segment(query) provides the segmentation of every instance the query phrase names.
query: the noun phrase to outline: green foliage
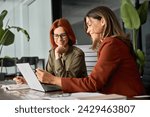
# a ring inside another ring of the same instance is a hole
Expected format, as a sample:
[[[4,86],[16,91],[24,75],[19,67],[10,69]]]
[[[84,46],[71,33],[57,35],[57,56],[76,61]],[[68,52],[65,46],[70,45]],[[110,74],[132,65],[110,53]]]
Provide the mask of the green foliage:
[[[10,25],[6,24],[5,29],[3,23],[4,19],[6,16],[8,12],[6,11],[8,10],[3,10],[0,15],[0,56],[2,51],[3,46],[8,46],[14,43],[15,38],[15,34],[11,31],[11,29],[15,29],[19,32],[22,32],[26,37],[29,42],[30,37],[26,30],[22,28],[15,26],[8,26]]]
[[[141,25],[145,23],[147,19],[148,9],[148,1],[144,1],[141,5],[138,10],[139,17],[141,22]]]
[[[137,11],[134,7],[132,3],[131,4],[130,0],[122,0],[121,6],[120,9],[121,17],[125,25],[125,28],[132,29],[138,29],[140,26],[140,19]]]
[[[14,39],[15,35],[9,30],[7,29],[3,30],[1,27],[0,32],[0,38],[1,36],[0,41],[0,45],[2,45],[7,46],[12,44],[13,42],[14,44]]]
[[[143,73],[143,69],[145,64],[145,57],[144,52],[139,49],[137,49],[136,53],[137,59],[137,63],[139,68],[139,72],[142,74]]]
[[[133,37],[132,39],[133,43],[133,46],[135,53],[137,57],[137,62],[139,67],[139,71],[142,72],[143,70],[143,69],[145,62],[145,56],[143,51],[137,48],[137,42],[138,32],[141,25],[145,23],[147,19],[148,9],[148,1],[144,1],[140,6],[138,9],[136,9],[130,0],[122,0],[121,3],[120,11],[121,17],[124,23],[125,27],[126,28],[132,30],[133,34],[132,33]]]
[[[6,24],[5,28],[3,24],[4,19],[6,16],[8,12],[6,11],[8,10],[3,10],[0,15],[0,57],[1,55],[1,51],[2,53],[3,46],[8,46],[14,43],[15,38],[15,34],[11,31],[11,29],[15,29],[19,32],[22,32],[26,37],[27,41],[31,40],[30,39],[30,37],[28,33],[25,29],[15,26],[10,26],[7,24]],[[2,74],[3,62],[4,60],[9,58],[11,61],[14,61],[14,59],[7,56],[3,57],[5,58],[0,58],[1,70],[0,70]]]

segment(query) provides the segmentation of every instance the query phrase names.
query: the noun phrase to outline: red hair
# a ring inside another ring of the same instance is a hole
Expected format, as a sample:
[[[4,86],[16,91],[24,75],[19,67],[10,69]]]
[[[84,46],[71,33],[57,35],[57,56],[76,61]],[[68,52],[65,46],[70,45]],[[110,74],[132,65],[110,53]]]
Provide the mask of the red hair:
[[[72,43],[72,45],[76,43],[76,38],[71,26],[71,25],[68,20],[64,18],[60,18],[60,19],[55,20],[52,25],[50,31],[50,42],[53,48],[56,48],[57,46],[54,41],[53,34],[54,34],[54,30],[59,27],[61,26],[61,28],[62,26],[65,31],[69,39]]]

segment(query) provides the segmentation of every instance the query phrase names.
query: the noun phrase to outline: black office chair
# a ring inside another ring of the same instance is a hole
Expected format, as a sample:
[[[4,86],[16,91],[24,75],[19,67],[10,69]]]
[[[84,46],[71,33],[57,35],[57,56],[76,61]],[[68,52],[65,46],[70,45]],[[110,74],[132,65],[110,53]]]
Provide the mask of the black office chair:
[[[2,73],[6,74],[3,76],[5,77],[4,80],[7,79],[15,77],[17,73],[17,69],[16,64],[18,60],[19,59],[15,57],[13,58],[0,58],[1,72]]]

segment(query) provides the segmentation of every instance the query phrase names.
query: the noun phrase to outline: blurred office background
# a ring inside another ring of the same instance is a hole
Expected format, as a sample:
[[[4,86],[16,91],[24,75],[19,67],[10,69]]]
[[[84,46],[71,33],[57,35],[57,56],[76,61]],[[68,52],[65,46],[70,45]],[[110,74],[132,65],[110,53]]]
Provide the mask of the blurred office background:
[[[119,14],[120,1],[122,0],[0,0],[0,12],[5,9],[8,10],[8,14],[5,20],[4,25],[9,20],[8,24],[11,25],[19,26],[24,28],[28,31],[31,38],[29,42],[27,42],[27,41],[22,33],[18,33],[14,31],[16,33],[15,42],[14,44],[8,47],[4,47],[2,53],[1,57],[4,56],[10,56],[19,57],[19,58],[23,56],[37,56],[40,58],[44,58],[46,62],[47,60],[48,55],[48,51],[51,47],[50,48],[49,37],[49,30],[52,22],[56,19],[62,17],[66,17],[71,23],[76,34],[77,40],[77,44],[82,45],[87,44],[91,44],[91,41],[87,35],[85,34],[83,26],[83,18],[87,11],[94,7],[101,5],[105,5],[111,8],[116,14],[119,20],[120,17]],[[142,46],[143,50],[145,51],[145,39],[150,37],[149,26],[150,28],[150,13],[149,11],[147,22],[142,27],[142,39],[143,37]],[[143,2],[145,0],[139,0],[139,2]],[[135,0],[132,0],[133,3],[135,3]],[[120,19],[120,23],[122,23],[121,21]]]

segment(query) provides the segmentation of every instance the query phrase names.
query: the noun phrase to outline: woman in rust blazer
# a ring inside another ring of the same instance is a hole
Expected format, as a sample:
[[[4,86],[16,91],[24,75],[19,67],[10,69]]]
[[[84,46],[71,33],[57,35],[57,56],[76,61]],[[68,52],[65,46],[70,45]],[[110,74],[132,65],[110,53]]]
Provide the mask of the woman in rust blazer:
[[[62,78],[54,76],[53,75],[41,70],[37,69],[36,73],[38,77],[38,79],[42,82],[53,84],[55,84],[61,87],[64,92],[98,92],[106,94],[118,94],[125,95],[129,97],[140,95],[141,95],[145,93],[144,89],[137,66],[135,57],[131,42],[130,43],[129,37],[124,32],[121,28],[121,27],[115,15],[112,11],[112,10],[104,6],[99,6],[89,11],[86,15],[84,20],[85,24],[86,33],[91,37],[93,43],[92,45],[92,49],[96,50],[98,54],[98,60],[90,75],[87,77],[79,79],[80,78]]]

